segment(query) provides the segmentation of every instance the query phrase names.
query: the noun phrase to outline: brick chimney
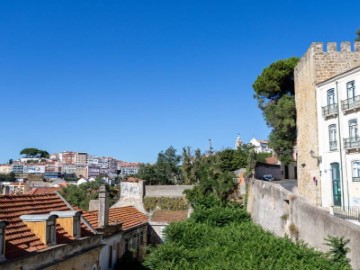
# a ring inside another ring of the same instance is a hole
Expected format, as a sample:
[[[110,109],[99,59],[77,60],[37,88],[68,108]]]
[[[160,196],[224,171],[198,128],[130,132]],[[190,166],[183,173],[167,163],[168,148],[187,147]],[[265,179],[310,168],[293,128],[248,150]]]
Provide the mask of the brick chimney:
[[[102,185],[99,190],[99,206],[98,223],[98,227],[101,228],[108,226],[109,222],[109,200],[108,196],[107,187],[104,185]]]

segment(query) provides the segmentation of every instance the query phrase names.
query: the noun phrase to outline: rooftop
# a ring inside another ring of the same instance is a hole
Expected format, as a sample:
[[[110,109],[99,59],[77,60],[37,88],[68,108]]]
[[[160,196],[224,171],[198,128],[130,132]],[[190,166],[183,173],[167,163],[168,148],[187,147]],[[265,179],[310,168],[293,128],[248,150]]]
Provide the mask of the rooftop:
[[[5,257],[8,259],[13,259],[26,254],[42,250],[49,247],[41,241],[20,218],[21,215],[44,214],[48,214],[52,211],[68,211],[72,210],[57,194],[53,193],[54,194],[30,195],[12,195],[0,196],[0,220],[9,222],[9,224],[6,228],[6,250]],[[74,240],[58,223],[56,232],[57,244],[62,244],[70,242]],[[81,226],[81,236],[88,236],[92,234],[88,228],[83,223]]]
[[[109,208],[109,224],[122,223],[122,229],[127,230],[137,226],[148,222],[148,218],[142,213],[135,208],[131,206],[125,207]],[[84,211],[83,216],[87,219],[93,228],[98,229],[98,211],[89,211],[88,212]]]

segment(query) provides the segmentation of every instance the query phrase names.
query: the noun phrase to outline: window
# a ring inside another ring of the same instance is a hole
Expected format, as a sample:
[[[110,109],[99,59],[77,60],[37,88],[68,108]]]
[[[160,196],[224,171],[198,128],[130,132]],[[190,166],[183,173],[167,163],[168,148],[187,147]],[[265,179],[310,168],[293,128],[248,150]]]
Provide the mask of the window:
[[[0,228],[0,256],[4,255],[5,239],[5,230],[4,228]]]
[[[79,238],[80,236],[80,217],[76,216],[74,216],[73,221],[73,233],[75,237],[75,238]]]
[[[335,90],[333,89],[329,89],[327,92],[327,105],[331,105],[335,104]]]
[[[129,243],[127,239],[125,241],[125,251],[126,253],[129,249]]]
[[[53,220],[49,220],[51,221],[47,221],[46,236],[46,244],[56,244],[56,234],[55,221]]]
[[[145,233],[141,232],[140,237],[140,245],[143,245],[144,243],[144,234]]]
[[[360,161],[353,161],[352,164],[352,176],[353,182],[360,182]]]
[[[355,82],[353,81],[351,81],[347,83],[347,98],[349,99],[349,103],[353,103],[355,100]]]
[[[113,249],[112,251],[112,246],[109,246],[109,256],[108,267],[111,268],[112,268],[112,253]]]
[[[336,125],[334,124],[329,126],[329,147],[330,151],[334,151],[337,150],[337,146],[336,129]]]
[[[350,141],[357,141],[358,139],[358,133],[357,120],[355,119],[353,119],[349,121],[349,133]]]

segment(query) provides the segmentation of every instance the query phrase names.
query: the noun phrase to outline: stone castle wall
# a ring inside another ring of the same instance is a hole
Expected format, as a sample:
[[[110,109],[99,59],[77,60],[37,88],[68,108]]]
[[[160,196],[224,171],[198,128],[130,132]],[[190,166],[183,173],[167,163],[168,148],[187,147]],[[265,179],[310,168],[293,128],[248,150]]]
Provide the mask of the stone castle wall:
[[[341,42],[339,51],[337,48],[337,43],[333,42],[327,44],[325,51],[323,43],[312,43],[309,49],[301,59],[295,68],[294,72],[295,88],[295,96],[297,115],[297,144],[298,154],[297,158],[298,164],[298,189],[300,194],[314,204],[321,205],[321,199],[320,195],[321,187],[320,174],[318,160],[315,156],[319,156],[318,143],[318,131],[316,101],[316,85],[321,82],[331,78],[355,67],[360,66],[360,42],[355,42],[353,51],[350,42]],[[315,177],[318,180],[316,185]],[[313,150],[313,155],[309,154]]]

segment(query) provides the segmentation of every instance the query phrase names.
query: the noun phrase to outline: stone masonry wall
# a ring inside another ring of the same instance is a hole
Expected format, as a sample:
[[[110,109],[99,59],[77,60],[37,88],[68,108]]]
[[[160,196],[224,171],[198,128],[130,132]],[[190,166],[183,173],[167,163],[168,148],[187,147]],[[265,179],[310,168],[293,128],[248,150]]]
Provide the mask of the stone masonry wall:
[[[350,239],[349,247],[351,251],[348,256],[350,258],[353,269],[360,269],[360,245],[358,244],[360,240],[360,226],[354,224],[332,215],[328,211],[312,205],[305,199],[290,192],[277,184],[255,180],[249,183],[247,209],[251,214],[252,220],[266,230],[270,231],[278,236],[283,237],[286,235],[290,237],[294,240],[302,240],[310,246],[322,251],[328,251],[329,247],[325,245],[325,238],[329,235]]]
[[[314,156],[319,156],[318,143],[318,132],[316,102],[316,85],[321,82],[340,74],[352,68],[360,66],[360,42],[355,42],[354,47],[354,51],[352,51],[350,42],[342,42],[339,51],[336,43],[332,42],[327,44],[326,52],[323,43],[312,43],[309,49],[299,62],[294,71],[295,87],[295,96],[297,115],[297,144],[298,154],[297,158],[298,162],[298,188],[300,194],[314,204],[321,205],[321,199],[320,195],[321,185],[321,180],[315,185],[314,177],[320,180],[320,174],[318,161]],[[311,156],[310,151],[314,152],[313,157]]]

